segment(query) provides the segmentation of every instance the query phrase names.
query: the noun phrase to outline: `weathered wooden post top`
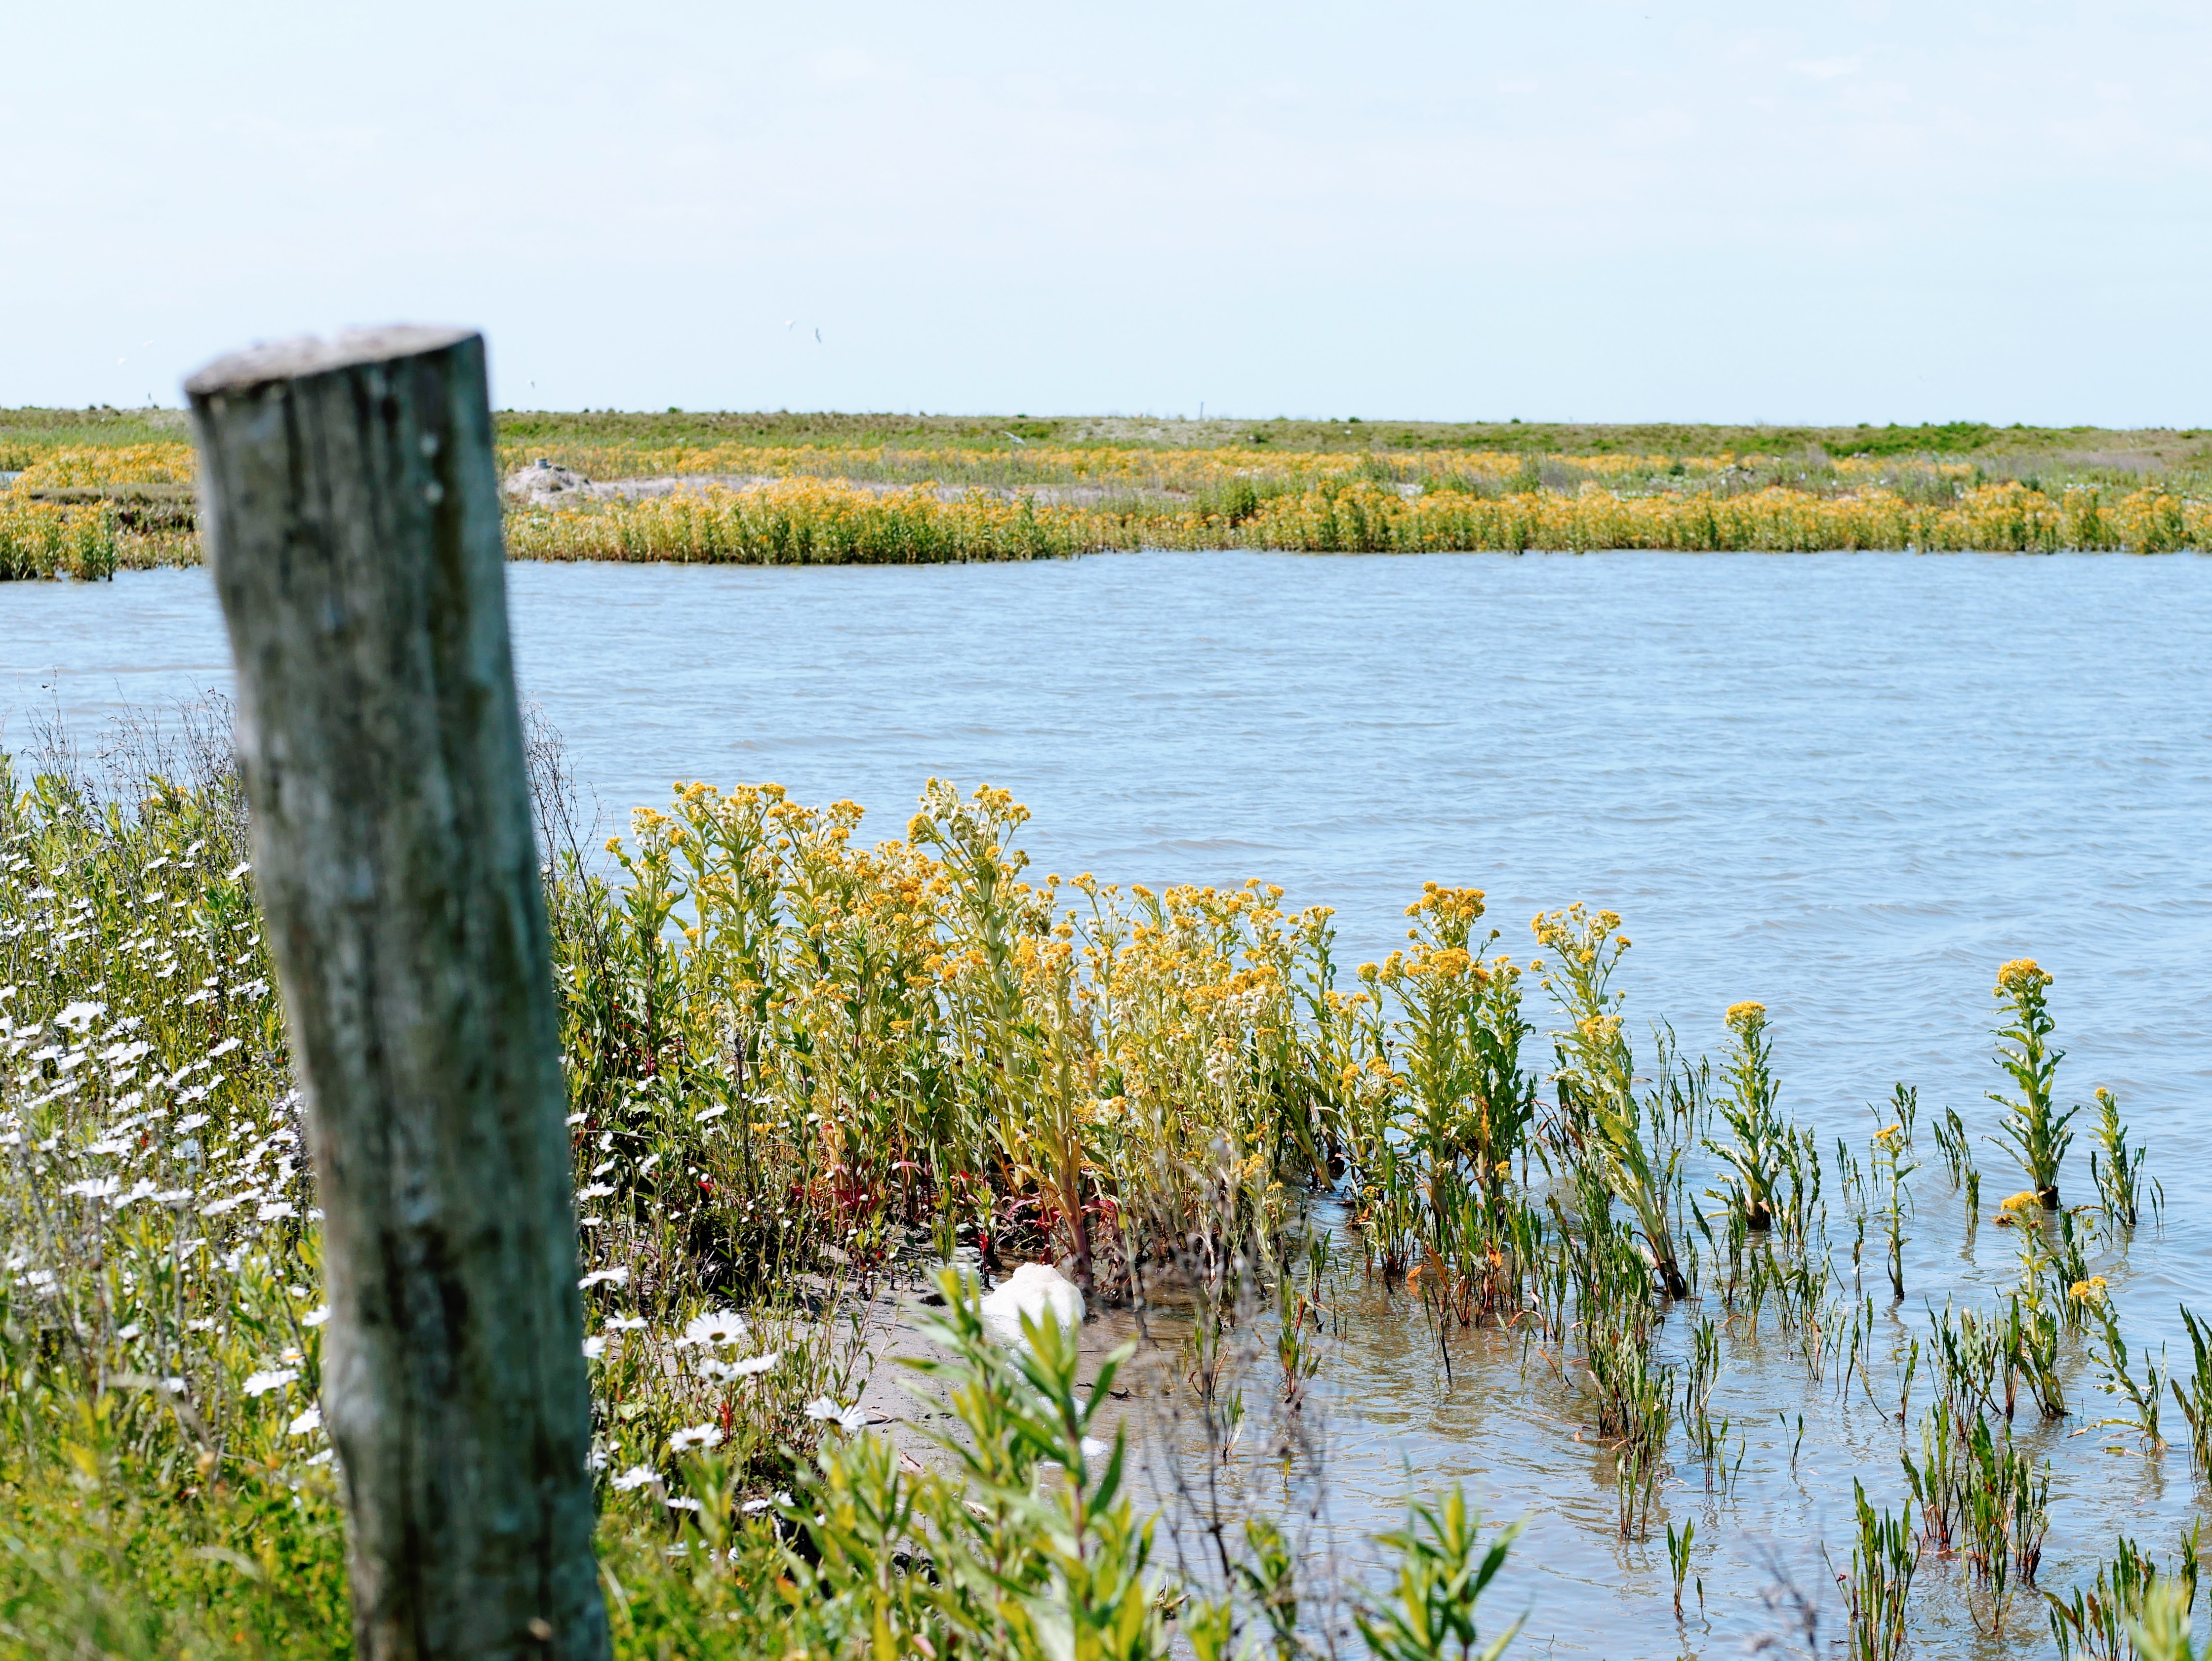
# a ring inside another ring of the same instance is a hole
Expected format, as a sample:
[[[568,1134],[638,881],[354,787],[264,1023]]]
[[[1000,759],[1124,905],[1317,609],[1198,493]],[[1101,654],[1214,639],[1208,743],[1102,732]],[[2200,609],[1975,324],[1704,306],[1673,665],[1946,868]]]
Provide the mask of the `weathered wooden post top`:
[[[327,1301],[321,1405],[345,1480],[357,1648],[363,1658],[603,1658],[609,1641],[591,1548],[593,1504],[570,1163],[548,935],[529,808],[507,620],[500,507],[482,338],[468,331],[401,327],[257,347],[214,362],[187,381],[201,462],[203,526],[236,662],[240,751],[251,804],[258,888],[281,986],[322,1208]]]

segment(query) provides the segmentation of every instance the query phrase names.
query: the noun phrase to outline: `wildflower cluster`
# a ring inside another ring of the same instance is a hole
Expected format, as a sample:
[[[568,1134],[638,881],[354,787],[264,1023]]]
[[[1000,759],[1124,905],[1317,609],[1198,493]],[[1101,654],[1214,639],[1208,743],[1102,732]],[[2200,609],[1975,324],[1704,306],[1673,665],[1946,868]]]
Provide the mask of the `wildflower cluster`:
[[[623,887],[570,856],[552,890],[580,1143],[635,1173],[633,1187],[607,1198],[590,1243],[659,1230],[684,1233],[690,1246],[643,1254],[653,1263],[711,1260],[732,1292],[812,1261],[809,1242],[824,1241],[860,1269],[886,1261],[908,1233],[988,1253],[1071,1253],[1098,1288],[1125,1287],[1186,1242],[1187,1194],[1219,1143],[1260,1195],[1321,1169],[1338,1139],[1311,1043],[1296,1020],[1296,978],[1328,934],[1325,914],[1284,915],[1279,889],[1120,889],[1087,877],[1031,885],[1013,837],[1026,812],[988,788],[967,798],[933,782],[905,839],[855,849],[856,806],[804,808],[775,787],[680,787],[670,812],[640,812],[630,838],[609,844]]]
[[[24,495],[0,490],[0,581],[66,577],[81,581],[110,578],[117,568],[120,546],[118,519],[114,508],[102,503],[76,505],[37,502]]]
[[[1002,792],[930,787],[908,840],[857,849],[854,804],[804,809],[774,788],[678,790],[671,812],[641,812],[604,870],[562,849],[547,868],[564,1012],[603,1539],[622,1643],[642,1656],[707,1610],[729,1653],[771,1653],[793,1619],[826,1635],[885,1583],[894,1538],[839,1582],[837,1533],[853,1485],[889,1482],[966,1539],[981,1497],[1000,1507],[975,1545],[1021,1568],[1039,1643],[1069,1603],[1112,1624],[1129,1655],[1165,1653],[1145,1531],[1109,1475],[1062,1506],[1038,1479],[1108,1452],[1086,1428],[1109,1393],[1074,1397],[1076,1351],[1039,1344],[1025,1385],[975,1339],[972,1287],[946,1283],[973,1407],[1031,1443],[1018,1466],[912,1480],[854,1401],[858,1325],[836,1317],[913,1236],[965,1240],[984,1256],[1075,1252],[1104,1293],[1195,1252],[1223,1279],[1286,1220],[1289,1185],[1324,1177],[1341,1136],[1302,991],[1327,1007],[1326,913],[1284,914],[1279,889],[1120,891],[1085,878],[1031,885],[1012,835],[1027,815]],[[0,768],[0,1362],[10,1385],[0,1440],[10,1533],[34,1542],[0,1560],[10,1620],[52,1650],[78,1643],[89,1606],[141,1609],[169,1653],[250,1628],[270,1652],[309,1649],[346,1627],[338,1477],[317,1403],[324,1363],[320,1243],[302,1116],[253,903],[239,783],[218,746],[92,782],[52,757],[26,782]],[[989,1602],[936,1605],[921,1629],[965,1633],[978,1653],[1030,1656]],[[87,1556],[88,1530],[118,1506],[136,1518],[126,1546]],[[1446,891],[1424,903],[1455,939],[1477,904]],[[814,1603],[786,1603],[793,1574],[824,1577]],[[1034,1416],[1036,1389],[1059,1392],[1058,1428]],[[779,1541],[811,1530],[820,1554],[797,1559]]]

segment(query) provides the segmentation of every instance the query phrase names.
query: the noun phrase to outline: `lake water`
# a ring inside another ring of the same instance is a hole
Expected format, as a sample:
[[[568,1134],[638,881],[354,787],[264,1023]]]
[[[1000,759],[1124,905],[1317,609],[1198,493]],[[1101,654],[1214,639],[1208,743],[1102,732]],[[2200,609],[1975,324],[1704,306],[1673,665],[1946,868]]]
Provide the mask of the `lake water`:
[[[2168,1193],[2166,1223],[2113,1279],[2134,1337],[2178,1342],[2175,1299],[2212,1308],[2212,1208],[2186,1175],[2207,1160],[2212,975],[2212,562],[2192,557],[1646,554],[1326,557],[1221,553],[1118,556],[1028,566],[805,569],[526,565],[509,568],[520,673],[613,818],[684,780],[781,782],[803,800],[857,799],[894,835],[928,776],[1004,785],[1030,806],[1035,868],[1157,885],[1265,878],[1336,910],[1345,962],[1380,956],[1402,938],[1401,910],[1426,878],[1486,889],[1507,949],[1526,957],[1533,913],[1580,898],[1620,911],[1636,943],[1620,975],[1633,1025],[1668,1017],[1690,1048],[1719,1049],[1724,1007],[1755,997],[1771,1010],[1786,1110],[1861,1144],[1893,1079],[1991,1130],[1989,987],[2002,960],[2031,955],[2053,971],[2068,1100],[2111,1086]],[[1518,1383],[1519,1348],[1472,1337],[1448,1390],[1424,1330],[1370,1300],[1331,1373],[1339,1521],[1354,1532],[1395,1506],[1407,1463],[1426,1482],[1461,1476],[1492,1515],[1533,1518],[1498,1607],[1534,1609],[1517,1654],[1718,1654],[1774,1623],[1757,1599],[1779,1562],[1835,1608],[1813,1539],[1848,1560],[1851,1472],[1884,1504],[1898,1500],[1897,1431],[1861,1404],[1856,1419],[1783,1362],[1730,1374],[1753,1427],[1741,1488],[1726,1501],[1670,1486],[1669,1510],[1696,1518],[1709,1621],[1675,1629],[1663,1547],[1614,1539],[1612,1495],[1566,1394]],[[23,745],[33,708],[56,707],[74,724],[228,683],[227,652],[204,572],[128,574],[108,586],[0,586],[0,745]],[[2124,1528],[2166,1556],[2197,1499],[2184,1453],[2109,1455],[2075,1422],[2041,1437],[2059,1463],[2045,1584],[2068,1586]],[[2010,1281],[2012,1240],[1985,1227],[1972,1262],[1943,1227],[1956,1211],[1923,1130],[1922,1208],[1905,1311]],[[1962,1625],[1939,1621],[1918,1654],[2042,1653],[2028,1609],[2014,1649],[1979,1648]],[[1796,1471],[1774,1414],[1808,1415]],[[2016,1187],[1984,1146],[1985,1202]]]

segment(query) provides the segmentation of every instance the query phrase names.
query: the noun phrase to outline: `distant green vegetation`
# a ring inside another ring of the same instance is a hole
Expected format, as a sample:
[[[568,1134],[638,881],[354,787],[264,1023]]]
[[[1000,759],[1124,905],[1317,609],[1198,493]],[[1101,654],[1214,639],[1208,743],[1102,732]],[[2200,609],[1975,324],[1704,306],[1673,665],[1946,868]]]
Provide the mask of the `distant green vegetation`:
[[[1508,451],[1563,456],[1791,456],[1819,450],[1833,458],[1923,456],[1976,460],[1995,473],[2018,474],[2033,468],[2099,468],[2149,474],[2212,469],[2212,429],[2007,427],[1966,420],[1916,425],[1755,425],[1523,422],[1431,422],[1074,416],[1066,417],[768,411],[499,411],[497,436],[503,446],[675,447],[725,446],[1017,449],[1027,445],[1175,449],[1248,445],[1279,450],[1340,452],[1349,449]],[[0,409],[0,471],[24,467],[46,450],[79,447],[106,447],[180,440],[186,435],[181,411]]]
[[[742,443],[771,446],[1019,447],[1012,442],[1116,447],[1208,448],[1241,442],[1285,450],[1412,449],[1510,451],[1565,455],[1791,455],[1818,449],[1832,457],[1923,455],[2002,462],[2005,472],[2031,462],[2114,465],[2142,472],[2212,466],[2212,434],[2198,429],[2001,427],[1962,419],[1937,424],[1830,426],[1505,422],[1437,423],[1385,421],[1076,417],[1056,417],[671,411],[501,412],[497,418],[501,443],[657,446]],[[0,444],[9,438],[6,412],[0,412]]]

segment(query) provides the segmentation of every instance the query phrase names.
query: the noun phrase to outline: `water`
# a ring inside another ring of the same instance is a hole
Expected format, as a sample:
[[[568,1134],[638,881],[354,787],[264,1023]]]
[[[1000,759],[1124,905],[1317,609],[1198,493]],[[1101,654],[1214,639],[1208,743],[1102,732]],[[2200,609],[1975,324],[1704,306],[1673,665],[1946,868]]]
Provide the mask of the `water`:
[[[1210,553],[1115,557],[1038,566],[796,570],[517,565],[509,571],[520,676],[609,809],[660,801],[673,780],[778,780],[803,800],[858,799],[894,835],[927,776],[1003,784],[1036,811],[1028,843],[1037,868],[1156,884],[1265,877],[1337,910],[1345,961],[1379,956],[1402,938],[1401,909],[1427,878],[1486,888],[1507,948],[1527,956],[1532,913],[1580,897],[1620,911],[1636,943],[1621,973],[1633,1021],[1669,1017],[1689,1047],[1718,1050],[1726,1005],[1758,997],[1771,1012],[1786,1111],[1862,1144],[1893,1079],[1920,1085],[1924,1124],[1947,1104],[1990,1130],[1989,987],[2002,959],[2033,955],[2053,971],[2068,1100],[2108,1084],[2166,1183],[2166,1226],[2115,1280],[2133,1337],[2178,1342],[2173,1300],[2212,1308],[2212,1212],[2187,1175],[2206,1159],[2212,875],[2200,850],[2212,809],[2212,562],[2191,558],[1654,555],[1335,557]],[[1773,1621],[1756,1600],[1778,1561],[1836,1611],[1814,1538],[1848,1561],[1851,1474],[1882,1504],[1898,1501],[1897,1429],[1865,1406],[1845,1415],[1778,1345],[1728,1374],[1722,1394],[1752,1425],[1737,1493],[1712,1501],[1690,1467],[1667,1491],[1669,1514],[1696,1518],[1710,1625],[1675,1631],[1663,1545],[1617,1541],[1607,1458],[1574,1436],[1584,1417],[1542,1363],[1489,1334],[1457,1340],[1449,1391],[1428,1330],[1364,1293],[1330,1377],[1336,1519],[1350,1532],[1395,1515],[1407,1461],[1425,1482],[1462,1476],[1492,1515],[1532,1518],[1498,1607],[1534,1607],[1518,1652],[1639,1656],[1723,1651]],[[228,683],[226,651],[204,572],[0,587],[0,743],[24,745],[34,707],[57,708],[74,723]],[[2166,1556],[2196,1497],[2180,1451],[2148,1462],[2074,1421],[2040,1439],[2059,1462],[2045,1584],[2070,1585],[2124,1529]],[[1968,1303],[2012,1275],[2011,1237],[1984,1226],[1972,1265],[1960,1260],[1952,1199],[1924,1128],[1906,1315],[1956,1287]],[[1943,1620],[1919,1654],[1994,1654]],[[1984,1146],[1985,1206],[2017,1186]],[[2087,1191],[2086,1141],[2069,1166],[2075,1197]]]

